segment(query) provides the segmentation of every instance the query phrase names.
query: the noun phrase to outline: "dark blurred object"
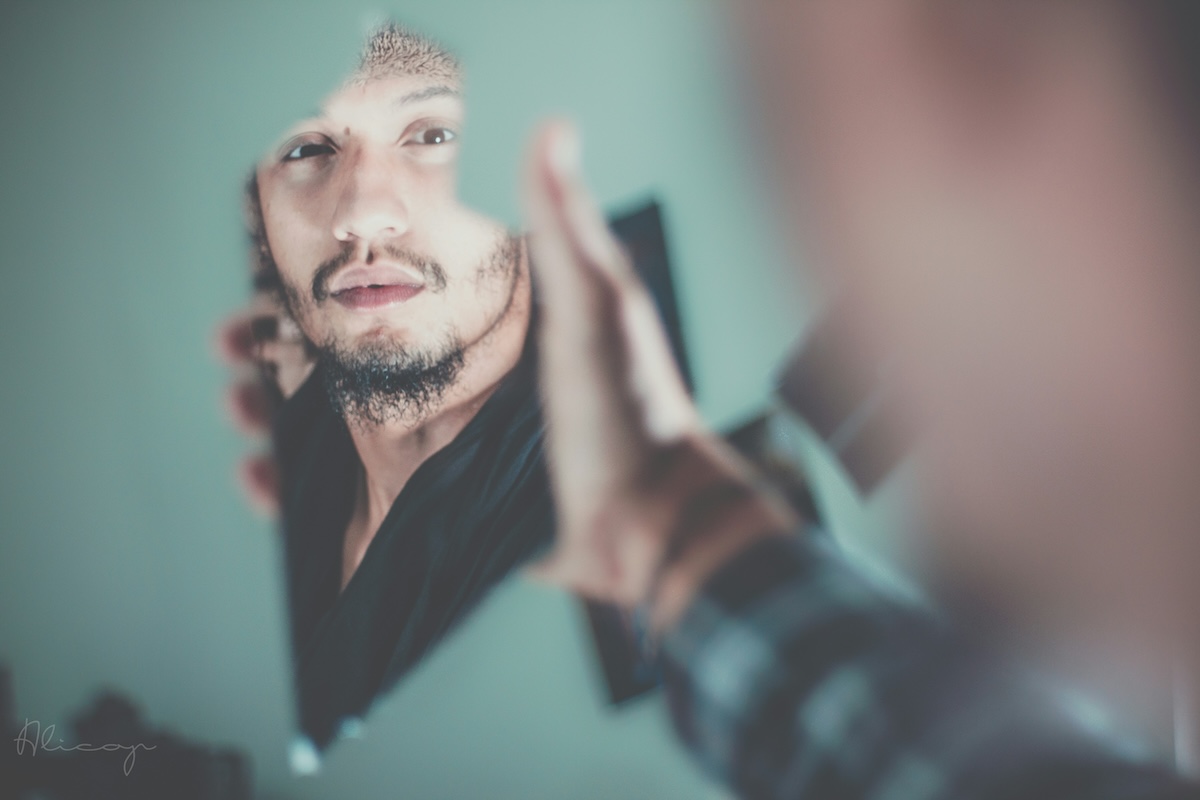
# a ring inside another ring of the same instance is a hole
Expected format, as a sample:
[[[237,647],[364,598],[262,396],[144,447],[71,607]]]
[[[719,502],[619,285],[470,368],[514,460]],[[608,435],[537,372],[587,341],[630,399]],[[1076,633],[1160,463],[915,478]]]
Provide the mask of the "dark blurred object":
[[[0,751],[0,800],[16,800],[17,790],[15,779],[8,777],[15,774],[15,765],[11,762],[15,758],[14,749],[9,747],[9,743],[13,741],[17,730],[11,673],[6,665],[0,664],[0,734],[5,742]]]
[[[653,297],[683,380],[690,391],[694,388],[683,338],[683,334],[666,243],[662,209],[657,201],[651,200],[642,206],[610,217],[610,228],[624,247],[631,262]]]
[[[7,743],[0,758],[0,800],[106,800],[247,800],[253,796],[249,756],[235,749],[208,747],[147,725],[136,706],[123,696],[105,692],[71,722],[72,737],[53,729],[53,722],[15,719],[11,672],[0,666],[0,729]]]
[[[815,432],[844,467],[862,494],[869,495],[900,462],[909,444],[893,421],[887,418],[886,367],[880,364],[873,370],[853,369],[849,366],[860,362],[847,354],[848,311],[836,305],[818,321],[784,365],[778,384],[778,397]]]
[[[693,388],[667,251],[661,207],[651,199],[644,206],[610,217],[609,224],[654,300],[682,377],[690,392]],[[657,686],[659,679],[656,667],[641,654],[633,622],[629,614],[614,606],[590,601],[582,601],[606,685],[609,701],[613,705],[618,705],[648,692]]]
[[[617,706],[649,692],[658,686],[660,677],[656,664],[644,655],[639,646],[639,638],[632,616],[617,606],[585,600],[584,607],[596,652],[605,681],[609,704]]]
[[[724,438],[744,457],[757,467],[762,478],[783,496],[802,518],[816,523],[820,522],[819,513],[807,481],[796,463],[796,457],[792,449],[784,444],[783,435],[778,429],[779,417],[770,411],[756,416],[725,433]]]
[[[0,665],[0,730],[6,731],[15,726],[15,703],[14,699],[11,672],[6,665]]]

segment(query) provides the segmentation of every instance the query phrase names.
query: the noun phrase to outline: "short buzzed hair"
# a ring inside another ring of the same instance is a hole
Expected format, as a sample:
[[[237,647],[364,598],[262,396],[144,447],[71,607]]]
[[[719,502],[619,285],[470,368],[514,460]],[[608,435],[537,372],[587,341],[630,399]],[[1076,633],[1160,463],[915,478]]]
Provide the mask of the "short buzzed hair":
[[[442,45],[426,36],[415,32],[393,21],[388,21],[375,28],[368,36],[361,53],[359,63],[352,79],[353,83],[363,83],[380,78],[398,75],[414,75],[442,79],[458,83],[462,78],[462,67],[457,57]]]

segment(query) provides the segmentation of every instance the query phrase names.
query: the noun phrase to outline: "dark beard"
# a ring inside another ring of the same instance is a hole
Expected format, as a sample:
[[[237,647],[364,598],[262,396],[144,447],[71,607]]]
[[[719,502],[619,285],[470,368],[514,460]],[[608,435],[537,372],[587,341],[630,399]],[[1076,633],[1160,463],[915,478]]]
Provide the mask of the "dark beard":
[[[349,352],[335,344],[317,346],[305,334],[306,349],[315,355],[332,408],[350,424],[374,426],[397,420],[416,421],[428,416],[439,406],[448,388],[457,381],[465,360],[465,345],[454,337],[444,341],[440,356],[429,352],[411,353],[392,343],[381,342]],[[273,295],[297,323],[303,322],[308,307],[328,300],[328,281],[353,253],[348,247],[317,269],[308,298],[282,278],[267,236],[256,172],[252,172],[245,186],[247,219],[253,252],[255,290]],[[475,286],[502,279],[508,282],[508,299],[492,327],[498,325],[512,307],[523,250],[523,237],[510,231],[470,279]],[[445,269],[438,263],[397,247],[384,251],[420,269],[426,276],[426,288],[434,292],[444,292],[448,283]]]
[[[360,426],[378,426],[395,421],[417,421],[428,416],[439,407],[447,389],[456,382],[464,362],[464,348],[460,342],[450,341],[438,356],[427,352],[411,353],[393,343],[382,342],[346,351],[334,345],[320,348],[318,358],[326,390],[333,409],[349,423]]]

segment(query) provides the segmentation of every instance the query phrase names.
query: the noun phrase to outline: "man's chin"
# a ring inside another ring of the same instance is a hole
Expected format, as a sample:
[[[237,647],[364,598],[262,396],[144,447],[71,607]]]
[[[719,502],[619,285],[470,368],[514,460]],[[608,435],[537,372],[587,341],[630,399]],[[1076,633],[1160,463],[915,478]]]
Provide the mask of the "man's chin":
[[[408,331],[400,330],[387,326],[380,325],[372,328],[355,337],[347,344],[352,349],[367,347],[390,346],[400,348],[410,348],[418,345]]]
[[[439,346],[416,348],[398,343],[394,338],[385,334],[364,341],[360,338],[352,348],[345,348],[332,345],[319,349],[318,358],[322,365],[327,390],[334,409],[348,420],[371,425],[381,425],[394,420],[418,421],[437,409],[446,390],[455,383],[463,364],[463,351],[452,338]]]
[[[318,352],[327,356],[333,356],[344,362],[405,364],[414,363],[433,363],[441,360],[458,348],[456,340],[452,337],[440,340],[436,337],[414,335],[413,331],[380,325],[356,334],[339,336],[327,341],[325,345],[317,348]]]
[[[362,314],[351,312],[331,320],[327,329],[331,335],[327,338],[346,347],[353,347],[360,343],[379,342],[392,342],[404,346],[419,346],[423,340],[428,340],[431,326],[423,320],[414,320],[412,313],[403,313],[403,308],[394,314],[390,308],[379,310],[370,314]]]
[[[352,352],[365,348],[376,348],[382,346],[406,349],[415,347],[420,348],[423,343],[421,336],[408,325],[395,323],[385,319],[376,318],[371,320],[352,320],[350,324],[341,324],[327,328],[327,334],[316,341],[323,342],[322,349],[332,349],[342,352]]]

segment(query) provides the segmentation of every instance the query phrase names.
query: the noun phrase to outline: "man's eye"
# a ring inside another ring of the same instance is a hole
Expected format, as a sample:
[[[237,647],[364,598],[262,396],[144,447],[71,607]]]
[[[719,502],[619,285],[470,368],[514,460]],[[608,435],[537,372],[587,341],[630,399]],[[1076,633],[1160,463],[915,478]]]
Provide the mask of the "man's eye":
[[[284,161],[293,161],[331,154],[334,152],[332,147],[328,144],[311,142],[298,145],[286,153],[283,158]]]
[[[424,145],[439,145],[448,143],[456,138],[455,132],[448,128],[440,127],[431,127],[423,130],[418,133],[414,140],[417,144]]]

